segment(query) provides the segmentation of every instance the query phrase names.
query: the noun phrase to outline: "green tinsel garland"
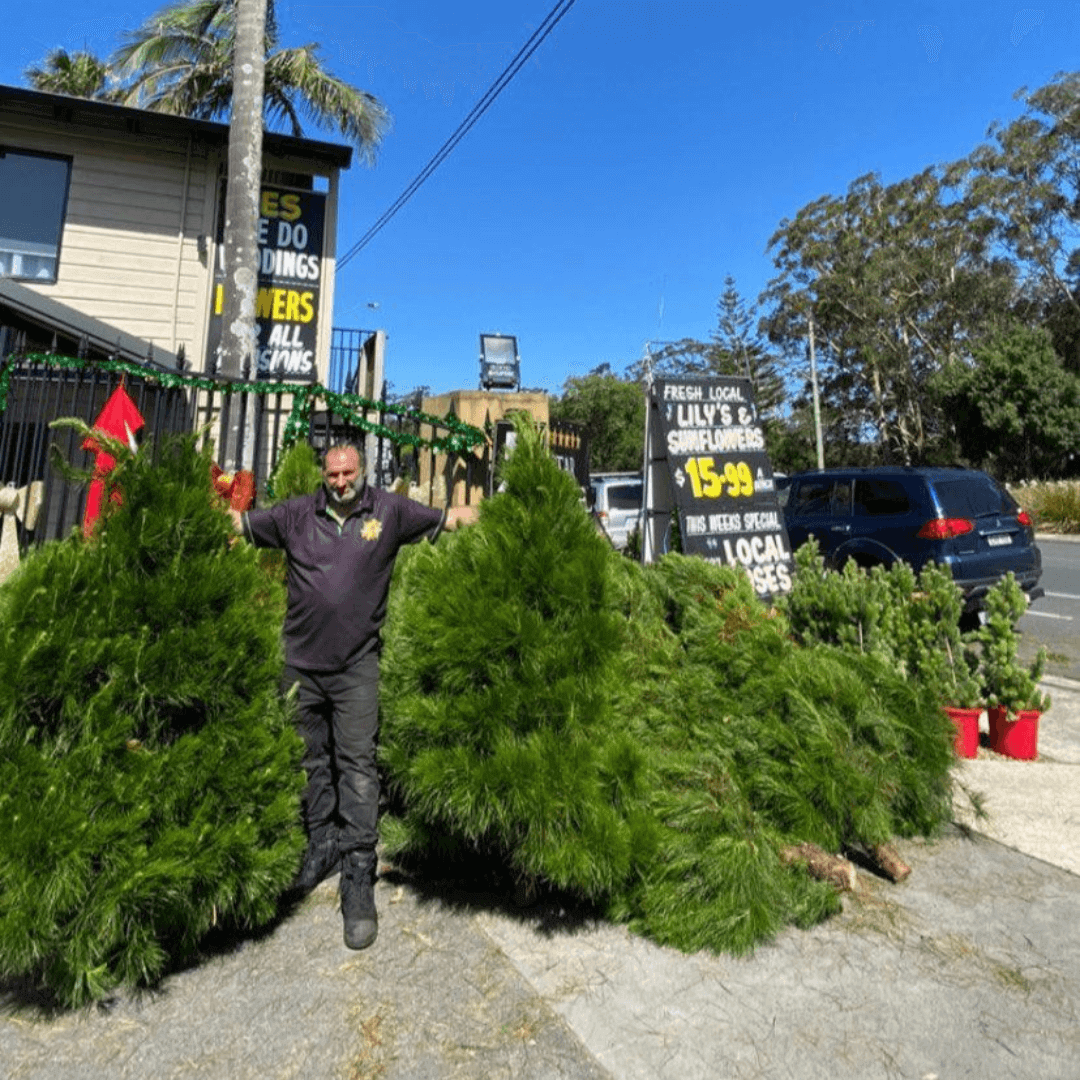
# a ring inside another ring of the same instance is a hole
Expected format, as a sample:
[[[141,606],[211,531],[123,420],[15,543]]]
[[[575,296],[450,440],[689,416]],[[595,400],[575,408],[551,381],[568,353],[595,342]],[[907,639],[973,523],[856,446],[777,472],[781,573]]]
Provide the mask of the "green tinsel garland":
[[[487,441],[482,431],[448,414],[444,417],[436,417],[417,410],[364,398],[360,395],[336,393],[319,384],[254,381],[233,381],[147,368],[129,361],[115,360],[98,361],[32,352],[20,359],[57,367],[83,369],[90,368],[142,378],[170,389],[183,387],[224,393],[230,390],[263,394],[290,393],[294,395],[294,404],[283,433],[281,447],[286,450],[302,437],[308,426],[312,407],[318,398],[323,398],[330,409],[359,429],[387,439],[397,444],[431,448],[435,453],[462,453]],[[398,431],[383,424],[368,420],[363,414],[364,410],[391,413],[408,420],[446,429],[449,435],[428,439],[411,433]],[[0,365],[0,414],[5,410],[14,361]]]

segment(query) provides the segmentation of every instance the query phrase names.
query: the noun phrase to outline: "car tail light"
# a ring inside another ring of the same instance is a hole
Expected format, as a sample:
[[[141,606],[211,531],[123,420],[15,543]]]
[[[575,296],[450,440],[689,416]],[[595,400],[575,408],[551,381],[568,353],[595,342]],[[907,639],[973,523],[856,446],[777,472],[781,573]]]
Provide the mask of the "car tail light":
[[[974,530],[974,523],[971,519],[955,518],[937,518],[926,522],[918,532],[917,536],[922,539],[939,540],[948,539],[966,534]]]
[[[1022,525],[1029,528],[1033,528],[1033,522],[1030,516],[1026,511],[1021,509],[1017,515],[1018,522]]]

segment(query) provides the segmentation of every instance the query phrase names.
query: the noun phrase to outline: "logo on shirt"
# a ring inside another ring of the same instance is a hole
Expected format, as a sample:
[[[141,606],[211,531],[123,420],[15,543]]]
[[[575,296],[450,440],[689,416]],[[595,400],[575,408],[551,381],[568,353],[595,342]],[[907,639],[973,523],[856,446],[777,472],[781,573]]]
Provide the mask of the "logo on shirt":
[[[364,522],[362,526],[360,535],[363,540],[374,541],[380,537],[382,529],[382,522],[375,517]]]

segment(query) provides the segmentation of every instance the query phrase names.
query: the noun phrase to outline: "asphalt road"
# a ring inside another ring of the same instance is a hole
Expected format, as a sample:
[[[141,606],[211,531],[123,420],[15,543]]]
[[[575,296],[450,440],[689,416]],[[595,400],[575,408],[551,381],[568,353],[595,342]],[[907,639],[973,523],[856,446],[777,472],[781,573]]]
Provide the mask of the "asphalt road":
[[[1080,680],[1080,537],[1049,538],[1041,535],[1037,541],[1043,557],[1043,575],[1040,581],[1047,594],[1035,602],[1018,624],[1023,636],[1022,654],[1032,658],[1039,646],[1045,646],[1048,654],[1046,673]]]

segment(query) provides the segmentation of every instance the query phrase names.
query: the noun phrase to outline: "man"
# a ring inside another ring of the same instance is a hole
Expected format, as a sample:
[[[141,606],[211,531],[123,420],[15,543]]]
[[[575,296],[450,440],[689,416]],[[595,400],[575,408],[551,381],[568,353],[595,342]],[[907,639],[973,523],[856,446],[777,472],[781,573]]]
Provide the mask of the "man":
[[[376,759],[378,717],[379,632],[385,617],[394,561],[400,546],[426,538],[433,542],[441,530],[453,530],[476,519],[476,506],[438,510],[364,483],[364,454],[352,443],[330,447],[323,461],[323,488],[315,495],[287,500],[271,508],[232,514],[237,528],[255,546],[284,549],[287,556],[287,610],[284,627],[285,661],[283,688],[298,687],[297,699],[307,781],[303,802],[309,846],[295,887],[308,892],[341,865],[340,891],[345,943],[351,949],[366,949],[377,937],[377,915],[374,898],[379,787]]]

